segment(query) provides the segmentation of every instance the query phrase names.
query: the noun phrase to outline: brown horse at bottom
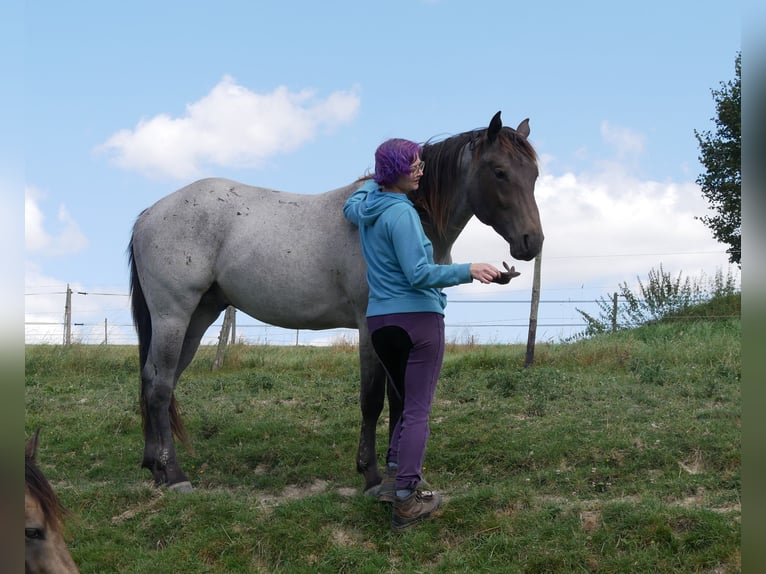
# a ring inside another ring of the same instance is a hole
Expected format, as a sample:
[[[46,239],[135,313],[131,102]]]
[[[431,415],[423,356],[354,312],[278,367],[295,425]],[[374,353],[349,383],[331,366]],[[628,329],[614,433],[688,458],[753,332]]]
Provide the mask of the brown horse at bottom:
[[[39,428],[26,443],[25,450],[25,574],[60,574],[79,573],[66,545],[62,534],[64,510],[50,484],[36,464],[36,455],[39,433]]]

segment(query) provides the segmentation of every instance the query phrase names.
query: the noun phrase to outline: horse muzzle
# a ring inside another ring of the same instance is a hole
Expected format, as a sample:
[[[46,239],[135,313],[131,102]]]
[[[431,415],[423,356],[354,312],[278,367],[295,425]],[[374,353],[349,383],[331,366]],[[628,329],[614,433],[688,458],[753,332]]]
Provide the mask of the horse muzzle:
[[[510,253],[513,258],[518,260],[529,261],[535,258],[541,251],[544,239],[542,232],[537,233],[532,233],[524,234],[515,239],[509,239]]]

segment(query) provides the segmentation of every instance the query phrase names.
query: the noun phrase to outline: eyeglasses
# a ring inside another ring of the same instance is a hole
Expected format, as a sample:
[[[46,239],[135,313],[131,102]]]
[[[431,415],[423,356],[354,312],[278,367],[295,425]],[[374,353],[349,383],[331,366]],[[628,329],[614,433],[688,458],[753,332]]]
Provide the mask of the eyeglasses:
[[[424,173],[425,164],[426,163],[422,161],[418,161],[418,162],[412,165],[410,169],[410,175],[414,176],[420,173],[420,174]]]

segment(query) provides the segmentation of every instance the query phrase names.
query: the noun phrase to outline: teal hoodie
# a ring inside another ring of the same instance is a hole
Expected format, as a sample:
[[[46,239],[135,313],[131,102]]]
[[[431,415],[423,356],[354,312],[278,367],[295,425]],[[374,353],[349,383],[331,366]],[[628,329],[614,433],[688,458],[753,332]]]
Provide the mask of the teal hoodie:
[[[443,315],[447,297],[442,293],[441,288],[471,282],[470,264],[454,264],[440,265],[434,263],[432,243],[424,233],[420,219],[412,203],[405,194],[383,191],[375,181],[370,178],[344,204],[344,214],[347,219],[359,227],[362,250],[367,266],[367,277],[369,288],[367,316],[413,312],[436,312]]]

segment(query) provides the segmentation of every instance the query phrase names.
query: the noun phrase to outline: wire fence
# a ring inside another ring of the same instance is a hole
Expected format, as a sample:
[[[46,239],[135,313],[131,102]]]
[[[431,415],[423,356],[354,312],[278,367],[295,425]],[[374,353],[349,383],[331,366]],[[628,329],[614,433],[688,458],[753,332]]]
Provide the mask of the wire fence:
[[[138,344],[130,312],[129,293],[93,292],[67,289],[26,293],[25,326],[25,343],[30,344],[58,344],[129,345]],[[459,343],[521,343],[527,341],[531,299],[467,299],[451,298],[447,308],[445,320],[447,341]],[[330,329],[320,331],[285,329],[258,321],[238,311],[230,337],[232,341],[248,344],[281,345],[326,345],[357,342],[356,329]],[[605,299],[601,298],[540,298],[536,332],[538,341],[560,341],[584,332],[588,325],[580,311],[598,317]],[[202,340],[203,345],[218,345],[224,316],[223,312],[218,320],[209,328]],[[614,317],[618,310],[617,305],[624,303],[614,295]]]
[[[138,343],[130,313],[129,294],[72,290],[40,290],[26,293],[25,324],[25,343],[30,344],[66,344],[70,343],[123,345]],[[512,342],[526,340],[529,323],[530,299],[453,299],[449,303],[445,320],[448,340],[472,342]],[[354,329],[331,329],[319,331],[284,329],[258,321],[238,311],[233,338],[239,342],[256,344],[295,345],[305,344],[318,345],[334,344],[340,341],[355,341],[357,333]],[[595,304],[593,299],[544,299],[540,301],[541,308],[553,309],[554,313],[541,313],[537,328],[567,330],[586,327],[573,306]],[[203,344],[217,344],[223,322],[223,313],[203,337]],[[45,301],[38,305],[35,300]]]
[[[57,283],[50,285],[39,285],[25,294],[25,342],[29,344],[65,344],[69,343],[124,345],[137,344],[130,308],[130,298],[128,292],[74,290]],[[445,318],[447,341],[479,343],[521,343],[527,341],[530,321],[531,293],[516,291],[516,298],[471,299],[451,292]],[[570,338],[584,332],[588,325],[583,313],[596,318],[602,316],[604,299],[614,300],[613,316],[618,314],[617,305],[626,302],[617,298],[613,287],[588,285],[568,286],[559,284],[552,288],[543,287],[536,294],[540,296],[535,329],[536,341],[556,341]],[[307,344],[314,345],[333,344],[339,341],[355,341],[357,334],[355,329],[334,329],[318,331],[284,329],[258,321],[239,311],[236,315],[233,341],[254,344],[297,345]],[[546,256],[546,260],[578,261],[590,258],[609,258],[637,260],[650,258],[684,262],[684,267],[693,266],[694,257],[725,254],[718,251],[691,251],[693,252]],[[218,344],[224,313],[205,333],[201,344],[212,345]]]

